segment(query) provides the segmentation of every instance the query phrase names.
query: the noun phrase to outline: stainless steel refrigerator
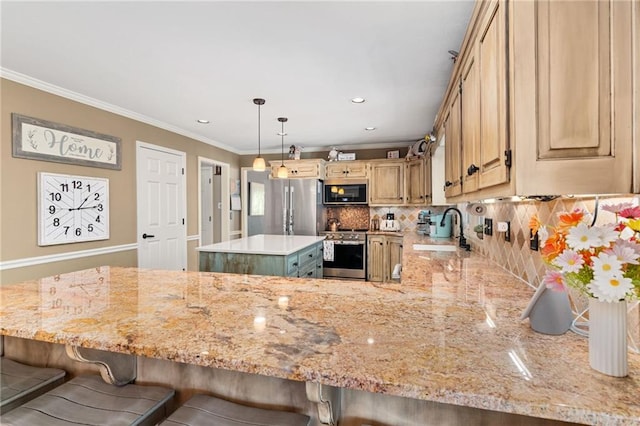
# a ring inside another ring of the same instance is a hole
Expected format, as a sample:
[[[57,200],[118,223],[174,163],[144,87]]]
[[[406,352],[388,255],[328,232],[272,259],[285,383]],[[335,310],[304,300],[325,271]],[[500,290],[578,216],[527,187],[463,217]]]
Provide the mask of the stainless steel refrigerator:
[[[247,179],[249,186],[256,183],[264,185],[264,215],[248,215],[248,235],[264,234],[281,235],[316,235],[325,229],[326,221],[326,215],[322,200],[322,181],[314,179],[268,179],[269,173],[263,172],[247,171]]]

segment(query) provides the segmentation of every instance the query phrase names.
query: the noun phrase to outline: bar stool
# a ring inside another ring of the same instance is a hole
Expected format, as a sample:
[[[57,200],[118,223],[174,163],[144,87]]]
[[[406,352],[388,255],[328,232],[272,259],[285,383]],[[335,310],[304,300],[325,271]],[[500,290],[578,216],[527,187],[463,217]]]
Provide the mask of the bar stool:
[[[98,375],[77,376],[77,377],[12,410],[2,417],[2,423],[18,426],[23,425],[33,426],[38,425],[55,426],[85,424],[116,425],[154,425],[167,416],[167,405],[174,396],[174,390],[162,387],[130,384],[119,386],[107,383]]]
[[[246,406],[210,396],[199,394],[192,397],[161,424],[161,426],[207,426],[211,425],[222,426],[307,426],[310,420],[308,416],[297,413],[264,409]]]
[[[60,369],[52,368],[35,367],[14,361],[3,356],[0,359],[0,414],[4,414],[17,407],[62,384],[65,376],[66,372]]]

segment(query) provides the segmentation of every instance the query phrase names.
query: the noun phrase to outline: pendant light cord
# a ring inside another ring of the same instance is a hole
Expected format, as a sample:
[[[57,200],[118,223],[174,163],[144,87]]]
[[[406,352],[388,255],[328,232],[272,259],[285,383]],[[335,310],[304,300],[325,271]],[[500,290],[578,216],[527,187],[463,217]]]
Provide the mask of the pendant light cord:
[[[284,142],[283,144],[284,138],[284,121],[281,121],[281,165],[284,166],[283,160],[283,156]]]
[[[261,106],[262,105],[258,104],[258,149],[259,147],[258,157],[262,156],[261,155],[261,142],[260,138],[261,130],[260,126],[261,118],[260,109],[261,111]]]

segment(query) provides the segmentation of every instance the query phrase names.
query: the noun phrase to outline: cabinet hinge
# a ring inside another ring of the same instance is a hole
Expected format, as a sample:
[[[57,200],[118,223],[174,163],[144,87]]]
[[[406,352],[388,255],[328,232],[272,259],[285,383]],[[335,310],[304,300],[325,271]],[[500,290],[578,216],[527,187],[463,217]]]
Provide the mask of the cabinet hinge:
[[[182,218],[182,224],[185,225],[185,220],[186,219]]]
[[[185,174],[185,170],[183,167],[181,170],[181,174],[184,175]]]
[[[506,167],[511,167],[512,165],[512,150],[508,149],[510,150],[505,150],[505,163]]]

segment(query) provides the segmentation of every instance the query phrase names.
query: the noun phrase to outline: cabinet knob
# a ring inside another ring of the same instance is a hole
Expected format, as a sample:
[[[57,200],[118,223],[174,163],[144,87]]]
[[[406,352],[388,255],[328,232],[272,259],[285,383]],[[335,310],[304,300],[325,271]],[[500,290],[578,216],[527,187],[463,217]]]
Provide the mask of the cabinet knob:
[[[474,174],[478,171],[479,171],[479,166],[478,168],[475,164],[471,164],[468,168],[467,170],[467,174],[468,176],[472,176]]]
[[[453,185],[453,182],[449,181],[446,181],[445,183],[445,187],[449,187]]]

